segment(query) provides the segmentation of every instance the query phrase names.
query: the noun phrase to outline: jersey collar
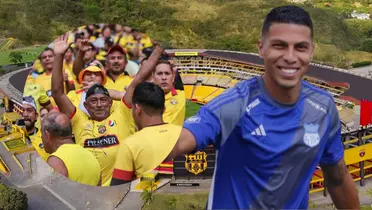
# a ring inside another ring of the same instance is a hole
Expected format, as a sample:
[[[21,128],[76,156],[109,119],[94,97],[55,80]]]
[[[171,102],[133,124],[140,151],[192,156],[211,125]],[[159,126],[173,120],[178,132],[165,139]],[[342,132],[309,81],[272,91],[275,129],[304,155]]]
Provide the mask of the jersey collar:
[[[172,88],[170,92],[165,95],[165,99],[168,99],[172,97],[173,96],[174,96],[178,95],[178,93],[176,89],[174,88]]]

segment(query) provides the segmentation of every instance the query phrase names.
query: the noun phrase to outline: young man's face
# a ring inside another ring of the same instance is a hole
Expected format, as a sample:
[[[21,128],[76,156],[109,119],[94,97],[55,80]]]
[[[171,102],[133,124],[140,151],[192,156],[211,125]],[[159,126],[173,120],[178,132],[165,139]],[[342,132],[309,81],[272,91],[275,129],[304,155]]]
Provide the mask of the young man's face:
[[[88,82],[94,83],[97,84],[102,84],[103,82],[103,78],[102,73],[98,72],[94,72],[86,71],[83,76],[83,81]]]
[[[40,59],[42,66],[44,70],[52,71],[53,67],[54,56],[54,52],[50,50],[49,50],[42,52],[42,54],[40,55]]]
[[[300,83],[303,76],[308,70],[310,61],[313,54],[313,50],[314,48],[311,35],[311,31],[309,27],[301,25],[293,24],[275,23],[271,25],[269,30],[263,38],[258,42],[259,54],[264,58],[265,74],[281,88],[290,89],[295,87]]]
[[[153,82],[162,88],[165,93],[166,93],[170,92],[173,87],[174,77],[173,68],[172,70],[168,64],[160,64],[156,66],[155,71],[153,74]]]
[[[71,61],[73,57],[73,53],[72,49],[69,48],[66,53],[64,57],[65,60],[67,61]]]

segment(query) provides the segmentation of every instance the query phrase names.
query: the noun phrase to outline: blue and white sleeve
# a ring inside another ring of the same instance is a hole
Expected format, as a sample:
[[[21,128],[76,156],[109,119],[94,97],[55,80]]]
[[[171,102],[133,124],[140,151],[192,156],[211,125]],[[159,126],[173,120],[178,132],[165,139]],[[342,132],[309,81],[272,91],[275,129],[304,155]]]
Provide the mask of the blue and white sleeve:
[[[209,145],[213,145],[217,144],[220,139],[221,129],[221,125],[219,120],[206,106],[202,106],[196,115],[189,118],[185,121],[183,127],[191,132],[195,138],[197,143],[197,150],[202,150]]]

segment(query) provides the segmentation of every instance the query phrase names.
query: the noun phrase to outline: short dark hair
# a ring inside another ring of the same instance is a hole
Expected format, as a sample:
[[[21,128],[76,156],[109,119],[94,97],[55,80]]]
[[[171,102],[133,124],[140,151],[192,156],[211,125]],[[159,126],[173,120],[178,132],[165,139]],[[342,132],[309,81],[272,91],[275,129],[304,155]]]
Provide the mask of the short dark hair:
[[[149,115],[156,114],[163,114],[165,107],[165,95],[163,90],[157,85],[151,82],[145,82],[138,84],[135,89],[133,94],[132,101],[133,104],[138,104],[142,107],[143,107],[145,112]]]
[[[59,138],[72,137],[72,125],[70,120],[67,124],[63,124],[56,122],[56,118],[63,113],[55,112],[51,112],[53,113],[48,113],[43,119],[41,123],[41,130],[44,134],[45,131],[48,131],[54,137]]]
[[[38,59],[41,59],[41,55],[45,52],[48,51],[52,51],[54,54],[54,50],[52,48],[48,47],[44,48],[44,49],[39,55]]]
[[[88,99],[91,95],[98,94],[103,94],[107,96],[108,97],[110,97],[110,95],[107,89],[102,85],[98,84],[95,84],[93,85],[87,90],[86,95],[86,99]]]
[[[155,71],[157,66],[161,64],[165,64],[168,65],[172,72],[173,75],[173,65],[168,61],[170,60],[161,59],[159,60],[158,61],[154,70],[155,73]]]
[[[313,24],[309,14],[305,10],[300,7],[292,5],[288,6],[283,6],[277,7],[271,10],[266,17],[263,24],[262,31],[262,36],[264,36],[269,30],[270,26],[274,23],[283,23],[296,24],[306,26],[310,28],[311,32],[311,37],[313,37]]]

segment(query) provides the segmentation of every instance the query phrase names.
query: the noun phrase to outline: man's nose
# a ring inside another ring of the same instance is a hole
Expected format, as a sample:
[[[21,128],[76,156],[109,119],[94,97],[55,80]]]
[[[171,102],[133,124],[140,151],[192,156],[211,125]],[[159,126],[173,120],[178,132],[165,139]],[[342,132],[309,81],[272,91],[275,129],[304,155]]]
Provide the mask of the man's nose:
[[[284,52],[284,56],[283,57],[286,62],[290,64],[292,64],[296,62],[297,60],[297,56],[294,48],[292,47],[290,47]]]

